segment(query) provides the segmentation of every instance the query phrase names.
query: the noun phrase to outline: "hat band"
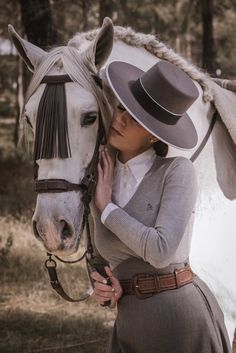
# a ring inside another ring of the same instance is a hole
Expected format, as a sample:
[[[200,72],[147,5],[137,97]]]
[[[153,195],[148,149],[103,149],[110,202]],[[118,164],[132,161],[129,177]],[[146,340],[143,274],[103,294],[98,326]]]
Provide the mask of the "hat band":
[[[167,110],[152,99],[147,93],[144,89],[139,79],[136,80],[129,83],[131,91],[133,94],[135,98],[145,111],[146,111],[155,118],[160,121],[166,124],[173,125],[175,125],[182,116],[183,115],[175,115]]]

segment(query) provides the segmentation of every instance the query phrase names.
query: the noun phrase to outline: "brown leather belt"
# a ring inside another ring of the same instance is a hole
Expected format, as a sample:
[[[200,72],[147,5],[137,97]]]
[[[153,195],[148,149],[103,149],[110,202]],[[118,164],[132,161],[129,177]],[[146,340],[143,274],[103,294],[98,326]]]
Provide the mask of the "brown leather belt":
[[[140,299],[144,299],[150,297],[156,293],[158,293],[169,290],[177,289],[183,286],[193,282],[194,274],[189,266],[185,266],[185,267],[174,271],[174,273],[161,275],[156,274],[142,273],[134,275],[132,279],[120,280],[121,285],[123,290],[123,295],[134,295]]]

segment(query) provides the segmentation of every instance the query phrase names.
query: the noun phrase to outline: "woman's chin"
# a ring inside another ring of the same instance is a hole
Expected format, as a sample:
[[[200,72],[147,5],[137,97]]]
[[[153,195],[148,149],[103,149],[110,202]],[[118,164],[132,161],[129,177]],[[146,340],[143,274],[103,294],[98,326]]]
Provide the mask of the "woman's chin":
[[[121,146],[122,148],[122,143],[120,142],[119,141],[115,136],[112,136],[111,133],[108,137],[107,143],[114,148],[118,150],[120,149]]]

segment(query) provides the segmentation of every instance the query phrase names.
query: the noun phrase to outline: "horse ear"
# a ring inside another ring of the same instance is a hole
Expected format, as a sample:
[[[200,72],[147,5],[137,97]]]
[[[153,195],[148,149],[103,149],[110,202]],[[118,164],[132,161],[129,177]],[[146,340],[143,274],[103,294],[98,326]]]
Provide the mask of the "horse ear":
[[[8,27],[10,37],[14,45],[18,52],[18,53],[24,61],[29,69],[29,70],[33,72],[37,66],[38,66],[46,52],[40,48],[25,40],[16,32],[13,26],[9,24]]]
[[[103,21],[102,27],[101,28],[96,37],[87,49],[85,55],[91,60],[92,60],[96,67],[99,69],[101,68],[108,58],[111,52],[113,44],[114,31],[113,26],[112,20],[110,18],[106,17]]]

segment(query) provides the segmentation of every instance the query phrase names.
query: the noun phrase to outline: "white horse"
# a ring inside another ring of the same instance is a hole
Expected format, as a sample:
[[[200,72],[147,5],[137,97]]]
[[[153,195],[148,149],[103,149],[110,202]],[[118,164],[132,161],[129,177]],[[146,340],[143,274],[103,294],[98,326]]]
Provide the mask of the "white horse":
[[[180,155],[190,158],[201,143],[207,131],[215,109],[210,102],[205,102],[210,96],[207,86],[208,77],[152,36],[137,33],[121,27],[115,27],[115,40],[113,44],[113,27],[110,19],[105,19],[101,29],[77,35],[71,39],[67,46],[54,49],[48,53],[21,38],[10,25],[9,29],[12,39],[20,55],[34,74],[26,96],[26,102],[22,117],[35,131],[37,110],[45,85],[40,83],[45,75],[56,75],[68,74],[73,81],[66,84],[68,127],[71,152],[71,158],[38,159],[38,179],[65,179],[73,183],[80,182],[93,153],[98,129],[98,109],[100,109],[107,130],[111,121],[111,106],[107,103],[112,101],[111,93],[106,85],[103,67],[112,60],[122,60],[137,66],[145,71],[160,59],[165,59],[177,65],[193,78],[201,95],[188,112],[198,132],[199,142],[195,149],[188,152],[170,148],[168,156]],[[194,270],[209,286],[217,298],[224,313],[227,328],[232,343],[236,324],[236,279],[234,272],[236,265],[236,239],[234,226],[236,213],[236,147],[221,119],[218,118],[206,145],[194,163],[199,178],[199,195],[196,209],[195,222],[191,254],[191,263]],[[66,193],[42,194],[38,195],[33,221],[35,235],[42,241],[46,249],[53,253],[68,255],[77,251],[81,235],[81,226],[83,210],[79,192],[72,191]],[[99,75],[103,80],[103,90],[98,86],[91,75]]]

